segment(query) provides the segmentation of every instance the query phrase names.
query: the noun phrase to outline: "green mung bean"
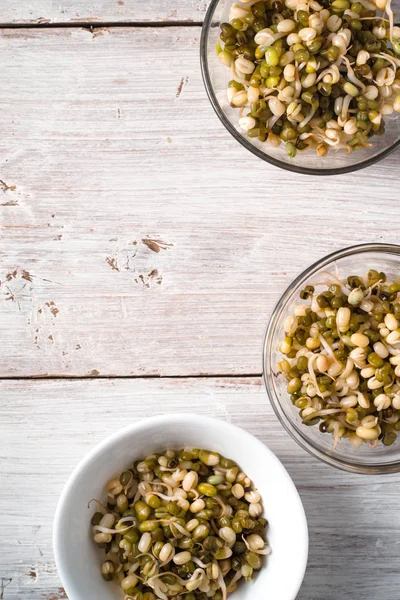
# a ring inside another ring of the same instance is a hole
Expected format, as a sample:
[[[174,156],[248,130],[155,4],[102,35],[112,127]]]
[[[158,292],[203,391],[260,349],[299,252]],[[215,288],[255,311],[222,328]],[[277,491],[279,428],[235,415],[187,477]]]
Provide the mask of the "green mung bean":
[[[201,449],[186,448],[177,452],[168,449],[162,454],[155,454],[135,463],[134,468],[125,470],[107,485],[109,513],[96,512],[91,519],[95,543],[113,558],[102,563],[101,572],[105,580],[119,582],[127,598],[137,600],[156,600],[158,592],[147,584],[148,578],[159,579],[165,587],[167,597],[178,596],[184,600],[204,600],[203,587],[211,586],[214,600],[223,600],[219,577],[224,577],[226,588],[237,572],[245,567],[245,579],[249,579],[254,571],[262,567],[261,555],[269,552],[265,539],[266,521],[260,517],[262,510],[259,493],[251,488],[251,482],[232,460],[213,452]],[[254,550],[252,543],[246,548],[247,538],[256,531],[261,537],[260,550]],[[210,566],[204,569],[201,585],[191,577],[198,570],[197,559]],[[239,559],[240,555],[246,555],[246,562]],[[137,560],[134,574],[130,569]],[[98,527],[107,533],[99,532]]]
[[[243,124],[248,136],[276,146],[282,141],[291,160],[299,153],[313,149],[325,160],[329,160],[328,148],[342,149],[349,153],[368,146],[373,135],[383,135],[385,115],[393,111],[400,111],[400,96],[393,82],[400,80],[400,65],[397,58],[400,53],[400,40],[397,27],[393,36],[393,14],[387,9],[388,20],[380,20],[379,10],[385,11],[382,1],[376,11],[367,10],[361,3],[351,3],[347,0],[336,0],[324,6],[324,19],[319,18],[321,7],[311,6],[306,10],[270,0],[262,0],[239,10],[233,4],[229,23],[222,23],[217,51],[222,63],[233,70],[242,87],[233,87],[244,94],[236,97],[230,81],[228,88],[228,98],[231,106],[239,108],[245,117],[257,118],[257,125],[249,128]],[[257,88],[258,96],[265,105],[255,109],[253,88]],[[384,68],[389,69],[388,84],[381,85]],[[378,20],[381,33],[377,38],[375,28]],[[273,120],[271,116],[282,117],[282,122]],[[290,126],[282,127],[284,120],[289,120]],[[279,141],[269,134],[279,135]],[[356,10],[348,12],[353,5]]]
[[[285,338],[280,348],[286,359],[278,363],[278,368],[287,382],[287,390],[293,404],[300,412],[304,425],[311,426],[318,424],[321,432],[329,432],[334,436],[334,448],[340,439],[348,439],[351,444],[358,446],[364,442],[374,447],[380,442],[387,446],[396,443],[400,419],[400,361],[395,344],[400,343],[400,313],[397,301],[400,283],[381,272],[370,270],[365,278],[353,274],[341,283],[336,275],[327,274],[327,280],[336,280],[333,284],[319,284],[312,296],[299,292],[304,303],[299,316],[289,317],[290,335]],[[245,528],[240,520],[240,527]],[[233,518],[232,527],[236,524]]]

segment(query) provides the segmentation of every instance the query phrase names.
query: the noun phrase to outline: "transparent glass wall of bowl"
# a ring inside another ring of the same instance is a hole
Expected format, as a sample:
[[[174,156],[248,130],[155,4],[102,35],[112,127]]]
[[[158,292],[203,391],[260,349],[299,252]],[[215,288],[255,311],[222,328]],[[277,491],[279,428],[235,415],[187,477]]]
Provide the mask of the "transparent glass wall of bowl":
[[[339,278],[343,279],[352,274],[364,275],[370,268],[385,272],[389,276],[400,277],[400,254],[394,254],[383,252],[369,251],[344,257],[323,266],[310,273],[306,273],[298,284],[290,286],[282,298],[272,319],[268,338],[266,344],[264,361],[266,381],[271,399],[280,418],[296,439],[300,442],[315,449],[323,455],[327,455],[341,462],[357,464],[367,467],[380,466],[398,463],[400,469],[400,436],[394,445],[387,447],[380,443],[378,447],[373,449],[364,443],[360,448],[355,448],[345,439],[340,441],[335,450],[332,452],[333,440],[331,434],[321,433],[318,426],[306,426],[302,424],[298,409],[294,407],[287,392],[287,383],[277,368],[277,363],[282,359],[282,355],[279,351],[279,346],[284,336],[284,321],[287,315],[293,314],[294,305],[307,302],[299,300],[299,292],[307,284],[315,285],[317,292],[319,284],[327,280],[326,272],[337,273]],[[320,286],[321,292],[324,286]]]
[[[331,151],[326,159],[318,157],[314,151],[299,152],[294,159],[290,159],[286,153],[284,143],[276,149],[267,143],[262,143],[258,139],[250,138],[239,128],[238,121],[240,117],[239,109],[231,107],[228,102],[226,92],[228,83],[232,78],[230,70],[221,63],[217,55],[216,46],[218,41],[221,23],[229,21],[229,14],[233,1],[221,0],[215,3],[215,9],[208,27],[206,43],[206,65],[208,69],[212,87],[209,91],[214,94],[217,103],[219,107],[221,120],[226,119],[236,131],[237,136],[244,137],[249,144],[255,147],[264,154],[289,165],[295,165],[300,168],[323,170],[339,169],[357,165],[378,156],[400,141],[400,117],[398,112],[385,118],[387,132],[382,136],[371,138],[372,146],[352,153],[348,155],[343,151]],[[210,9],[214,6],[212,2]]]

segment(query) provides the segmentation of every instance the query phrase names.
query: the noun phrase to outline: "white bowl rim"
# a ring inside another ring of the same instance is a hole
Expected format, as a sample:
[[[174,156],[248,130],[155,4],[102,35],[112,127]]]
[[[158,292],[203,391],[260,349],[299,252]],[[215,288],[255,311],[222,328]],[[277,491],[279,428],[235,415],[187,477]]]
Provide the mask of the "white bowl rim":
[[[293,600],[295,600],[303,582],[307,566],[309,547],[309,538],[307,520],[303,504],[297,488],[284,466],[275,454],[262,442],[256,437],[240,427],[226,421],[213,417],[188,413],[176,413],[167,415],[161,415],[145,418],[135,423],[118,430],[100,442],[85,455],[77,465],[69,477],[61,493],[56,509],[53,524],[53,549],[57,571],[68,596],[69,575],[64,568],[63,552],[60,543],[60,530],[62,526],[64,506],[70,491],[79,478],[81,473],[97,455],[110,445],[126,436],[144,429],[150,426],[158,426],[176,422],[183,423],[197,421],[204,426],[216,422],[227,431],[238,432],[245,438],[259,446],[260,450],[269,456],[270,460],[277,465],[293,492],[298,504],[299,517],[302,521],[301,528],[302,532],[304,552],[298,557],[299,563],[297,575],[294,582],[294,593]]]

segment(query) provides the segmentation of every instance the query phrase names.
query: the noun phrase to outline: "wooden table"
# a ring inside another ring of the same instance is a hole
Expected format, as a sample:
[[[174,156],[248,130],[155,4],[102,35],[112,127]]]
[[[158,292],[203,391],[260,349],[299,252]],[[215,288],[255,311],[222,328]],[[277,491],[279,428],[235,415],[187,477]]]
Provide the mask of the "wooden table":
[[[81,0],[31,0],[27,3],[3,0],[1,8],[0,183],[0,339],[0,600],[57,600],[66,597],[55,568],[51,542],[52,519],[58,496],[73,466],[99,441],[122,426],[155,413],[186,411],[212,415],[239,424],[265,442],[282,460],[297,485],[308,515],[310,534],[310,561],[299,600],[397,600],[400,596],[399,476],[376,478],[351,475],[333,470],[304,453],[282,430],[266,398],[261,377],[261,348],[264,329],[272,307],[289,281],[310,262],[328,252],[361,241],[399,242],[399,151],[375,166],[355,174],[324,179],[290,174],[262,163],[237,144],[219,123],[206,98],[199,69],[199,35],[207,3],[203,0],[102,0],[94,3]]]

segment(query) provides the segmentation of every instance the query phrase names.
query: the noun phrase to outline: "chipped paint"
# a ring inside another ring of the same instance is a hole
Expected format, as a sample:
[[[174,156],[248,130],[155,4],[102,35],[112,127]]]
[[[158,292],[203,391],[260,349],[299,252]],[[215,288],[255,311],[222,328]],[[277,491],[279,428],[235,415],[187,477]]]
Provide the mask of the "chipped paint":
[[[0,206],[8,207],[13,206],[19,206],[19,204],[17,200],[10,200],[5,202],[4,202],[0,204]]]
[[[116,259],[112,257],[108,257],[107,256],[106,261],[112,269],[119,272],[119,268],[118,268]]]
[[[4,180],[0,179],[0,187],[4,192],[9,191],[15,191],[16,189],[16,185],[8,185]]]
[[[49,597],[47,596],[42,596],[44,600],[57,600],[68,599],[68,597],[64,589],[59,587],[55,595]]]
[[[161,252],[173,247],[173,244],[166,242],[160,238],[156,237],[144,237],[139,242],[136,240],[129,242],[118,250],[115,256],[107,256],[105,260],[114,271],[119,272],[130,272],[135,275],[134,282],[139,285],[145,288],[149,288],[154,284],[161,285],[163,279],[160,270],[163,261],[158,256]],[[114,241],[118,238],[110,238]]]
[[[170,244],[163,241],[159,239],[143,238],[142,241],[148,248],[154,252],[158,253],[162,250],[165,250],[169,248],[169,247],[173,247],[173,244]]]
[[[9,302],[16,307],[18,311],[24,310],[31,307],[34,297],[32,278],[31,274],[26,270],[21,270],[15,269],[8,272],[0,278],[0,298],[7,302]]]
[[[21,273],[21,278],[26,280],[32,282],[32,275],[26,270],[22,270]]]
[[[6,274],[6,279],[7,281],[11,281],[11,280],[16,278],[18,273],[18,270],[15,270]]]
[[[93,39],[95,39],[111,32],[105,27],[90,27],[90,31],[92,32]]]
[[[153,283],[160,285],[161,285],[162,281],[162,277],[157,269],[153,269],[152,271],[147,274],[140,274],[136,279],[135,277],[135,281],[137,284],[141,284],[144,286],[142,287],[150,288]]]
[[[88,23],[91,22],[97,22],[102,20],[98,17],[87,17],[83,20]],[[79,16],[71,19],[71,22],[75,22],[74,23],[78,22],[82,22],[83,19]]]
[[[31,335],[33,339],[35,346],[43,352],[49,353],[49,355],[54,353],[56,349],[61,350],[68,343],[68,339],[62,343],[63,338],[59,336],[55,336],[56,318],[60,311],[55,302],[52,300],[40,305],[35,304],[35,305],[31,311],[28,320],[28,325],[30,325]]]
[[[55,304],[55,302],[53,301],[52,301],[44,303],[48,308],[49,306],[50,311],[53,315],[55,318],[59,312],[59,310]]]
[[[184,88],[188,83],[189,81],[189,77],[185,76],[187,77],[182,77],[179,83],[176,93],[176,99],[180,98],[181,95]]]

